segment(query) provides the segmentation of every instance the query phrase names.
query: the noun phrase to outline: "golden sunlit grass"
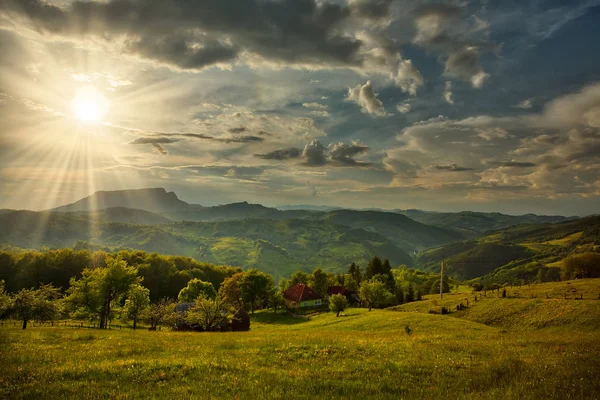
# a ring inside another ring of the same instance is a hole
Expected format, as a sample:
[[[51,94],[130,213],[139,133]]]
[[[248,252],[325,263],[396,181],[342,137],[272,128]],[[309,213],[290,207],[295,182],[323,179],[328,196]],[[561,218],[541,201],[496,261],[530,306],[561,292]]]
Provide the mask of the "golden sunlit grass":
[[[17,327],[0,327],[0,343],[5,351],[0,352],[0,398],[151,398],[296,399],[337,398],[408,399],[451,398],[455,399],[540,398],[597,398],[600,388],[597,378],[599,372],[600,342],[595,332],[568,325],[562,333],[554,330],[509,331],[450,316],[396,312],[381,310],[349,309],[338,319],[332,312],[303,321],[268,311],[254,315],[251,332],[209,333],[117,330],[103,331],[55,327],[33,327],[23,332]]]

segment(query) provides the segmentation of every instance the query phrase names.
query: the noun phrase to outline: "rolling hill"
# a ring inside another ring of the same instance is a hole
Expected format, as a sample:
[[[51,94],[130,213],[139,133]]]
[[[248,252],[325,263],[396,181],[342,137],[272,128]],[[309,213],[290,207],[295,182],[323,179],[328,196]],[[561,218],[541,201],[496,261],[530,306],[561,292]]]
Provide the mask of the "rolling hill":
[[[530,224],[545,224],[556,223],[576,219],[576,217],[552,216],[529,214],[515,216],[498,213],[489,213],[465,211],[454,213],[433,212],[411,209],[407,210],[396,210],[397,212],[423,224],[435,226],[457,231],[469,236],[474,237],[487,232],[501,229],[517,225]]]
[[[333,272],[345,271],[353,261],[363,265],[375,255],[390,259],[393,265],[405,264],[412,265],[411,257],[388,239],[376,233],[322,221],[304,220],[256,220],[248,219],[218,222],[184,222],[156,225],[140,225],[100,221],[73,213],[19,211],[0,215],[0,226],[7,227],[0,232],[0,243],[28,248],[51,247],[69,247],[81,240],[115,249],[130,248],[166,254],[191,256],[199,260],[247,268],[254,267],[279,277],[286,276],[299,269],[310,270],[320,267]]]
[[[556,279],[560,274],[560,261],[572,253],[589,251],[597,252],[600,244],[600,216],[593,216],[585,218],[553,224],[537,224],[516,226],[487,234],[475,239],[450,244],[421,252],[417,258],[417,266],[430,271],[439,270],[441,260],[445,260],[447,273],[456,279],[471,279],[479,276],[482,281],[502,283],[525,278],[529,280],[535,277],[540,269],[554,269],[544,272],[549,278]]]

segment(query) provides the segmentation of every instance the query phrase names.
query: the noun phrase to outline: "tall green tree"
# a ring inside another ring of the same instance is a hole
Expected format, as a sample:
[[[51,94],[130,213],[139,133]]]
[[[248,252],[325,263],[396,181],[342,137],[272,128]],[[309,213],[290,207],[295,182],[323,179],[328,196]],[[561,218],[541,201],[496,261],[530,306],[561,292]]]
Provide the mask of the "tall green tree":
[[[378,256],[374,256],[369,262],[366,269],[364,278],[366,279],[370,279],[374,276],[380,274],[385,274],[386,271],[384,271],[383,264],[382,260]]]
[[[360,297],[362,301],[366,304],[370,312],[373,307],[381,307],[385,305],[389,304],[393,301],[394,297],[387,289],[384,283],[378,280],[372,279],[374,280],[367,280],[362,283],[360,287]]]
[[[255,269],[250,269],[245,272],[241,285],[241,297],[244,302],[251,310],[253,315],[254,310],[268,304],[269,295],[273,289],[273,280],[271,276]]]
[[[308,286],[314,289],[317,293],[323,297],[327,297],[327,290],[331,284],[331,280],[329,275],[321,268],[315,268],[309,278]]]
[[[206,282],[196,278],[194,278],[188,282],[187,286],[185,287],[179,292],[178,299],[181,302],[185,302],[189,303],[193,302],[200,297],[205,297],[213,300],[217,297],[217,293],[214,287],[210,282]]]
[[[150,305],[149,289],[146,288],[138,284],[133,284],[126,296],[126,300],[124,306],[125,317],[129,320],[133,322],[133,329],[136,330],[137,324],[141,317],[144,310]]]
[[[353,280],[355,281],[357,285],[360,285],[362,278],[362,274],[360,268],[360,266],[353,262],[350,266],[348,271]]]
[[[112,306],[115,301],[119,299],[129,291],[133,285],[141,283],[142,278],[138,277],[136,268],[128,266],[126,261],[118,256],[115,257],[111,256],[106,259],[106,268],[85,269],[80,279],[72,278],[71,285],[67,302],[77,309],[84,311],[85,314],[92,316],[97,316],[99,320],[99,328],[103,329],[107,328]]]
[[[30,320],[46,321],[56,319],[60,314],[60,308],[57,300],[60,296],[60,290],[50,285],[43,285],[38,289],[22,289],[12,297],[9,307],[9,314],[22,321],[22,329],[26,329],[27,325]]]
[[[342,312],[346,309],[348,305],[348,301],[346,297],[343,295],[339,294],[335,294],[330,297],[329,302],[329,307],[331,311],[336,313],[336,317],[339,317],[340,312]]]
[[[415,296],[413,283],[411,282],[410,281],[405,295],[405,302],[408,303],[415,301]]]
[[[291,276],[289,281],[290,287],[299,283],[308,284],[310,277],[310,275],[302,271],[295,271]]]
[[[221,285],[219,289],[219,296],[225,301],[237,309],[238,308],[243,306],[243,301],[241,295],[241,289],[242,283],[244,279],[245,273],[243,272],[239,272],[225,279]]]

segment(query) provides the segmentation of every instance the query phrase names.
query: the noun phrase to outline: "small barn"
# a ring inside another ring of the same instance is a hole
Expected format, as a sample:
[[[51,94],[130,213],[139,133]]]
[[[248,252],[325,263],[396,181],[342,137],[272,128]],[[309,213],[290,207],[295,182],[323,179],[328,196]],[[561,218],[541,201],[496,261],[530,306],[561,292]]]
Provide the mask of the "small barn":
[[[302,283],[298,283],[290,287],[282,293],[284,299],[288,308],[300,308],[317,307],[323,305],[323,299],[315,290]]]

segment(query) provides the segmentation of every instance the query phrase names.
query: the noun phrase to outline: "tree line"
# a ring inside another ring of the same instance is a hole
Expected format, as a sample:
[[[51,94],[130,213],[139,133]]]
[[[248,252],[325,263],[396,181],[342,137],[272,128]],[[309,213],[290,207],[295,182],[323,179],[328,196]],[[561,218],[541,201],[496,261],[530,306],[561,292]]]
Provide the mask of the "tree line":
[[[343,286],[359,295],[362,305],[370,309],[420,300],[422,293],[428,292],[429,287],[439,287],[439,281],[417,279],[419,272],[405,267],[393,270],[389,261],[374,257],[364,269],[353,263],[346,274],[333,274],[317,268],[310,273],[298,271],[276,284],[270,275],[255,269],[243,271],[239,268],[217,266],[200,262],[184,257],[167,256],[139,251],[122,251],[112,254],[101,251],[62,249],[56,250],[0,252],[0,318],[10,317],[21,320],[24,330],[30,320],[48,321],[64,318],[93,321],[103,330],[115,319],[131,321],[134,329],[141,320],[154,329],[160,325],[172,325],[179,319],[207,330],[216,329],[232,318],[236,310],[242,307],[253,313],[258,309],[270,308],[276,311],[286,306],[282,292],[293,284],[303,283],[311,287],[326,300],[329,286]],[[339,314],[347,305],[347,299],[333,295],[329,302],[332,310]],[[192,307],[183,313],[174,311],[176,303],[193,303]]]

